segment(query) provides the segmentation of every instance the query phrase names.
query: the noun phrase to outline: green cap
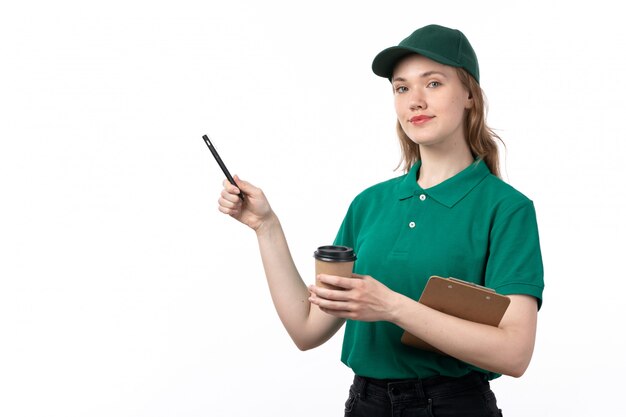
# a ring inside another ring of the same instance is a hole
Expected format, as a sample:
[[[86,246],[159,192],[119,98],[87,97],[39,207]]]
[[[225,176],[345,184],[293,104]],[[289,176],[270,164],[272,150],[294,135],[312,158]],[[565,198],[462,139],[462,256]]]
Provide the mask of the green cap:
[[[396,46],[385,49],[376,56],[372,64],[372,70],[376,75],[391,79],[394,67],[400,59],[411,54],[419,54],[442,64],[466,69],[479,83],[479,67],[476,55],[469,41],[461,31],[437,25],[428,25],[416,30],[408,37],[403,40]]]

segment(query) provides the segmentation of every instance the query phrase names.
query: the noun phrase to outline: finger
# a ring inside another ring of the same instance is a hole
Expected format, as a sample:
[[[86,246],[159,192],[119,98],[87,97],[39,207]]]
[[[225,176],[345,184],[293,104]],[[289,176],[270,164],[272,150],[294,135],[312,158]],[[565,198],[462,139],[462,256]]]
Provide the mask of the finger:
[[[320,306],[320,310],[325,313],[339,318],[350,319],[355,319],[354,315],[350,312],[341,310],[334,310],[321,307]]]
[[[346,290],[336,290],[319,286],[313,285],[309,287],[310,292],[316,296],[321,299],[340,301],[346,301],[349,299]]]
[[[239,214],[239,209],[235,208],[236,209],[230,209],[225,207],[219,206],[218,205],[218,210],[223,213],[226,214],[233,216],[235,216]]]
[[[241,179],[237,174],[234,177],[235,182],[239,188],[245,195],[249,195],[255,197],[260,197],[262,194],[262,190],[250,183]]]
[[[236,175],[232,178],[234,179],[237,186],[243,191],[249,191],[247,192],[254,191],[251,189],[256,188],[252,184],[248,182],[243,180],[237,175]]]
[[[217,200],[218,206],[218,207],[229,210],[234,211],[240,211],[242,207],[241,200],[234,202],[229,199],[228,200],[221,197]]]
[[[331,275],[323,274],[319,274],[318,279],[322,282],[328,284],[345,289],[352,289],[354,286],[354,278],[350,278]]]
[[[223,200],[229,201],[233,203],[237,203],[240,199],[238,194],[236,193],[232,193],[228,191],[224,188],[220,194],[221,198],[219,199],[225,199]]]
[[[223,207],[229,209],[234,209],[238,207],[237,201],[233,201],[229,199],[222,197],[221,196],[218,200],[219,207]]]
[[[226,179],[224,179],[222,184],[224,189],[223,191],[227,191],[230,194],[237,195],[241,193],[240,189],[236,186],[232,184]]]
[[[309,301],[313,304],[317,305],[317,306],[334,310],[347,310],[348,303],[346,301],[330,299],[312,292],[309,297]]]
[[[355,319],[356,317],[355,313],[345,308],[345,302],[344,305],[336,304],[326,301],[319,299],[317,303],[312,301],[313,304],[317,305],[320,310],[328,314],[332,315],[336,317],[344,318]]]

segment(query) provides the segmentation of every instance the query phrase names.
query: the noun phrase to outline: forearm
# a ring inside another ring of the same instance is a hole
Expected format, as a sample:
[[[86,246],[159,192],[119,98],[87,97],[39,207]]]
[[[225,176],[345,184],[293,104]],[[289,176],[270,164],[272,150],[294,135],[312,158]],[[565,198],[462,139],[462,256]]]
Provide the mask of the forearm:
[[[280,319],[293,341],[299,348],[304,350],[317,346],[330,338],[340,326],[342,321],[322,313],[308,301],[309,293],[308,287],[303,281],[295,265],[288,246],[284,232],[277,217],[273,216],[256,231],[261,256],[271,296],[275,307]]]
[[[532,356],[536,324],[536,316],[526,313],[530,305],[523,300],[522,305],[518,302],[512,304],[500,327],[488,326],[457,318],[440,312],[425,306],[407,297],[399,296],[391,321],[445,353],[458,359],[490,371],[518,377],[524,373]],[[520,317],[530,317],[530,324],[521,325]]]

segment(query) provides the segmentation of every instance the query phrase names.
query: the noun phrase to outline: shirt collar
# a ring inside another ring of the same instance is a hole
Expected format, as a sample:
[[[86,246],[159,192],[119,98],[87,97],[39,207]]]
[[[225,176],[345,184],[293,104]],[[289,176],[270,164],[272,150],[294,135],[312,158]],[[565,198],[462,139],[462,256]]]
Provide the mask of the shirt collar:
[[[397,195],[400,200],[408,199],[416,195],[424,194],[449,208],[453,207],[457,203],[482,181],[490,172],[483,160],[477,159],[476,161],[459,173],[443,182],[427,189],[422,189],[417,182],[417,174],[421,165],[421,160],[416,162],[402,181],[398,184]]]

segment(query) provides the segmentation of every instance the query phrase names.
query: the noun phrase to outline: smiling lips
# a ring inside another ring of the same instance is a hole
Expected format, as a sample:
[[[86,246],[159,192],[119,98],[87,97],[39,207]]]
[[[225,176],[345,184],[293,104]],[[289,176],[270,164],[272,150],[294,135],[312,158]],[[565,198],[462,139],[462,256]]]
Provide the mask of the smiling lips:
[[[432,116],[418,115],[419,116],[415,116],[410,119],[410,122],[415,125],[420,125],[426,123],[432,119],[433,118]]]

